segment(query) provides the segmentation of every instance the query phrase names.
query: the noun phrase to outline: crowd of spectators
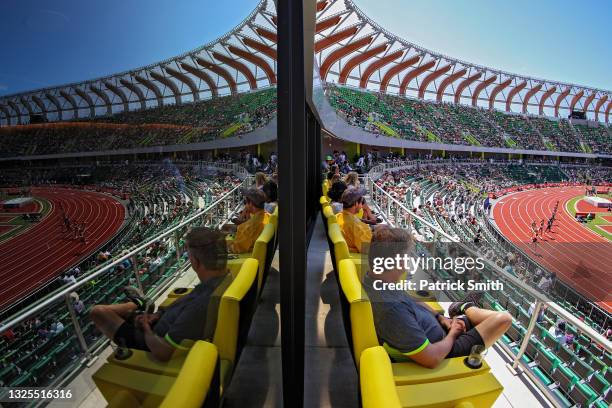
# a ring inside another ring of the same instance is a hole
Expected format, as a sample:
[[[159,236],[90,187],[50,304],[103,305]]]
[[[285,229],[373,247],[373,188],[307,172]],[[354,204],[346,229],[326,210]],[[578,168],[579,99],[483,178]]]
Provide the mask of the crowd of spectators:
[[[194,143],[246,133],[269,123],[276,111],[276,88],[271,88],[266,90],[232,96],[221,97],[194,103],[179,105],[168,105],[135,111],[117,113],[111,116],[73,122],[61,122],[8,127],[0,128],[0,156],[5,157],[113,150]]]
[[[379,93],[374,93],[328,84],[326,91],[332,106],[350,124],[364,129],[375,134],[393,135],[385,130],[390,127],[401,138],[418,141],[496,147],[503,147],[574,152],[583,152],[587,149],[598,152],[610,152],[610,131],[604,125],[592,128],[581,125],[573,125],[566,119],[554,120],[541,117],[530,117],[445,102],[432,102]]]

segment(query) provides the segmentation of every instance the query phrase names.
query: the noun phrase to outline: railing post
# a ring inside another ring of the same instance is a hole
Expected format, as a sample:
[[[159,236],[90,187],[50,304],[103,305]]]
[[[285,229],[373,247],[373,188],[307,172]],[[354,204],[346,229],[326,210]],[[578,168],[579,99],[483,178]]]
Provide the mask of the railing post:
[[[132,263],[132,268],[134,275],[137,287],[140,292],[140,293],[144,294],[142,283],[140,279],[137,262],[136,256],[132,255],[130,258],[130,262]]]
[[[92,361],[92,356],[90,352],[86,342],[78,319],[73,305],[71,301],[70,294],[65,294],[64,297],[65,302],[70,315],[71,320],[73,324],[75,333],[79,344],[84,354],[87,361]]]
[[[515,371],[517,369],[519,362],[523,355],[525,351],[530,340],[530,338],[536,325],[537,319],[540,312],[542,306],[542,302],[536,300],[535,307],[530,320],[527,330],[523,339],[519,350],[513,363],[512,367]]]
[[[181,254],[180,251],[180,235],[177,229],[175,232],[175,235],[174,240],[176,256],[177,264],[180,265]]]

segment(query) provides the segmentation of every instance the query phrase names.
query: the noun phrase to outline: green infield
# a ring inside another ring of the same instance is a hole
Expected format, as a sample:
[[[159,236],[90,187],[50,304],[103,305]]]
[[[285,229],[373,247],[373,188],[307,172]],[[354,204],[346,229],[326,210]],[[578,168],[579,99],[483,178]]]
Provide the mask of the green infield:
[[[605,218],[610,217],[610,213],[606,212],[599,212],[595,214],[595,218],[587,223],[582,223],[583,226],[587,228],[601,236],[611,241],[612,241],[612,234],[599,227],[601,226],[610,228],[606,226],[612,226],[612,222],[610,222]],[[574,218],[576,213],[576,206],[578,202],[582,199],[586,197],[585,195],[580,195],[573,198],[566,203],[566,209]],[[610,198],[606,195],[597,195],[603,198]]]

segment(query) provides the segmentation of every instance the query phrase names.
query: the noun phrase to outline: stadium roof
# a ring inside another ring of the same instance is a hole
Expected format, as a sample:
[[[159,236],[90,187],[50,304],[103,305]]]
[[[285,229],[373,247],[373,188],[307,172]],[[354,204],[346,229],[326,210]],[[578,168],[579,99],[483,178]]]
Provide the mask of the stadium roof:
[[[587,111],[590,119],[608,122],[612,101],[612,91],[515,74],[456,59],[424,48],[403,39],[389,32],[373,21],[350,0],[329,0],[319,2],[315,43],[316,60],[320,68],[320,75],[323,80],[378,91],[433,100],[467,104],[513,112],[560,117],[574,109]]]
[[[273,0],[261,0],[253,12],[231,31],[216,40],[184,54],[139,68],[100,78],[0,97],[0,124],[21,124],[29,122],[29,117],[34,114],[40,114],[51,120],[66,120],[85,118],[168,104],[190,102],[217,96],[234,94],[276,85],[276,8]]]
[[[440,101],[447,101],[507,111],[560,117],[574,109],[586,111],[590,119],[608,122],[612,103],[612,92],[605,90],[519,75],[459,60],[421,47],[392,34],[367,17],[351,0],[321,0],[316,3],[317,11],[314,52],[322,80],[373,90]],[[201,47],[184,54],[140,68],[92,80],[0,97],[0,124],[26,124],[32,114],[40,114],[51,120],[86,118],[170,103],[180,103],[248,91],[276,84],[276,8],[273,0],[261,0],[257,7],[246,19],[227,34]]]

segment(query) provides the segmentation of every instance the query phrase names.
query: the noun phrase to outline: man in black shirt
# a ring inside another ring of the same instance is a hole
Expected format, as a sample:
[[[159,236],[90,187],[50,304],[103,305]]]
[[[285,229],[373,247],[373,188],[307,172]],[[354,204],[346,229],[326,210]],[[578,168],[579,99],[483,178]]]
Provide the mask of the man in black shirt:
[[[91,310],[90,317],[100,331],[120,346],[150,351],[155,358],[162,361],[170,359],[175,349],[181,349],[181,341],[204,339],[211,335],[210,329],[216,319],[216,311],[209,310],[212,296],[229,284],[229,275],[226,268],[227,252],[225,237],[220,231],[203,227],[191,228],[185,239],[191,265],[201,282],[187,295],[180,298],[162,312],[135,314],[139,307],[133,302],[108,305],[96,305]]]

